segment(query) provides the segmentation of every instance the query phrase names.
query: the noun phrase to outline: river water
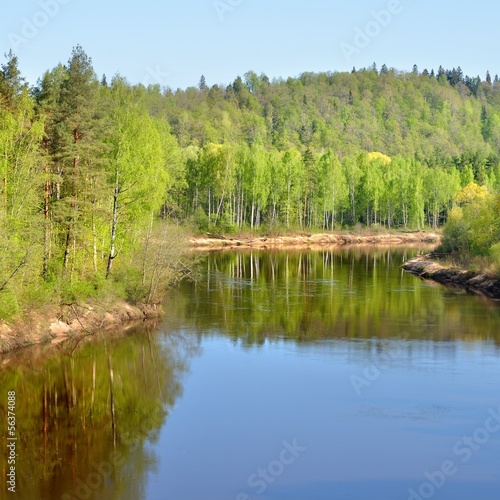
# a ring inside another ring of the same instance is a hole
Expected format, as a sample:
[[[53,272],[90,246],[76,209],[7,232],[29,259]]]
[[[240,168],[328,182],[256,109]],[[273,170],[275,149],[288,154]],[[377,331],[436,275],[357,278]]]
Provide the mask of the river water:
[[[419,250],[353,248],[323,251],[213,253],[200,258],[197,282],[186,282],[171,292],[165,303],[167,317],[160,325],[148,324],[130,330],[16,352],[1,357],[0,383],[4,450],[0,457],[4,479],[10,469],[7,427],[8,395],[15,393],[15,495],[4,480],[1,498],[39,499],[230,500],[310,500],[499,499],[500,492],[500,304],[423,281],[401,271],[400,265]]]

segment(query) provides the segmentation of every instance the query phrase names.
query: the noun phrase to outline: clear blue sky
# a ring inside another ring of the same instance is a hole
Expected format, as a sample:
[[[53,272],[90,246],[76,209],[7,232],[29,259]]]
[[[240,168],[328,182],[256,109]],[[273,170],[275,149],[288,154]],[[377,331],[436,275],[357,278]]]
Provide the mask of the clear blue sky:
[[[92,58],[96,72],[109,78],[118,72],[132,83],[158,83],[175,88],[196,85],[203,73],[208,84],[229,83],[249,70],[266,73],[270,78],[295,76],[305,71],[343,71],[376,63],[409,71],[415,63],[420,69],[461,66],[465,74],[485,76],[486,70],[500,74],[498,27],[500,4],[487,0],[465,3],[449,0],[355,0],[350,2],[334,0],[141,0],[20,0],[3,6],[0,21],[0,49],[3,54],[12,48],[19,58],[22,72],[32,85],[45,71],[68,60],[73,46],[79,43]],[[394,12],[375,17],[373,12],[388,11],[389,7]]]

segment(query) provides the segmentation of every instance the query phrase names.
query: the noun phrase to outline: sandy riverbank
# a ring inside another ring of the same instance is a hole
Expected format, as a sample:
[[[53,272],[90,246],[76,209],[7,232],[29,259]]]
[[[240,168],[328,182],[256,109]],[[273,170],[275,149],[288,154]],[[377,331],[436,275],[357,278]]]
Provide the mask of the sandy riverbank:
[[[0,323],[0,353],[30,345],[45,343],[57,344],[71,338],[81,335],[91,334],[111,328],[128,329],[147,319],[159,318],[162,314],[161,308],[142,304],[134,305],[121,301],[107,308],[97,304],[67,304],[57,307],[53,306],[42,312],[32,311],[11,323]]]
[[[445,285],[451,287],[459,288],[494,299],[500,299],[500,279],[483,271],[469,271],[452,267],[446,267],[433,259],[433,254],[416,257],[403,264],[402,268],[409,272],[426,280],[431,280]]]
[[[421,232],[398,232],[394,233],[368,235],[349,233],[336,233],[310,234],[269,237],[244,238],[224,236],[216,237],[195,237],[190,240],[191,247],[196,250],[217,250],[254,248],[255,249],[284,249],[299,248],[320,249],[326,247],[353,245],[369,245],[392,246],[425,243],[430,244],[439,243],[440,235],[435,233]]]
[[[159,318],[163,313],[160,307],[142,305],[132,305],[122,300],[111,305],[97,304],[70,304],[50,307],[43,311],[32,311],[10,323],[0,322],[0,353],[26,346],[43,343],[57,344],[71,338],[108,329],[127,329],[146,319]],[[197,251],[207,251],[245,249],[303,249],[318,250],[330,247],[340,247],[349,245],[390,247],[394,246],[420,244],[437,244],[440,238],[439,234],[423,232],[401,232],[378,234],[339,233],[289,235],[270,237],[232,237],[228,236],[206,237],[195,237],[190,240],[191,248]]]

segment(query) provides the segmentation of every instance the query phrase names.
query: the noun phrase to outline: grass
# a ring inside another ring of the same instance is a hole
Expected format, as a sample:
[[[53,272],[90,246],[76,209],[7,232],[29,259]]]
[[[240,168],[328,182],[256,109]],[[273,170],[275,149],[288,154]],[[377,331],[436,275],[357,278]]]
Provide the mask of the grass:
[[[500,264],[493,257],[485,256],[473,256],[455,253],[439,259],[439,264],[446,268],[456,268],[479,273],[483,273],[494,278],[500,279]]]

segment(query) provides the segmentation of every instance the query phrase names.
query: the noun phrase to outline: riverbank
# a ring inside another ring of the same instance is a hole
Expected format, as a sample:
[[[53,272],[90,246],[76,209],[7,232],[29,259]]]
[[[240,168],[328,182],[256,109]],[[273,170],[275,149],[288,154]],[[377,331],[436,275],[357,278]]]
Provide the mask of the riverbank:
[[[447,267],[442,265],[433,258],[433,254],[416,257],[403,264],[402,268],[407,271],[423,279],[434,281],[443,285],[455,288],[460,288],[473,293],[496,299],[500,299],[500,280],[499,278],[483,271],[469,271],[454,267]]]
[[[206,237],[194,237],[190,239],[191,247],[196,250],[205,251],[240,249],[281,249],[306,248],[314,250],[329,247],[352,245],[369,245],[394,246],[425,243],[431,244],[440,242],[440,234],[420,231],[418,232],[400,232],[377,234],[368,234],[344,233],[340,232],[334,233],[290,235],[262,237],[235,237],[210,235]]]
[[[112,328],[117,329],[128,328],[143,320],[161,317],[163,313],[160,307],[141,304],[133,305],[122,300],[114,302],[107,303],[90,302],[50,306],[40,311],[33,310],[9,322],[0,322],[0,354],[9,351],[30,345],[45,343],[57,344],[71,338]],[[250,235],[193,237],[189,241],[192,251],[212,251],[242,249],[282,249],[293,250],[300,249],[319,250],[324,248],[355,245],[362,246],[380,246],[387,247],[417,244],[438,244],[441,236],[435,233],[421,232],[401,232],[374,234],[364,232],[360,234],[345,232],[318,234],[296,234],[254,237]]]
[[[47,343],[58,344],[68,339],[83,335],[92,334],[112,328],[128,329],[145,320],[161,317],[163,313],[162,308],[155,305],[138,304],[133,305],[124,301],[120,301],[107,308],[99,304],[65,304],[57,307],[53,306],[43,311],[32,311],[12,323],[0,323],[0,354],[26,346]]]

